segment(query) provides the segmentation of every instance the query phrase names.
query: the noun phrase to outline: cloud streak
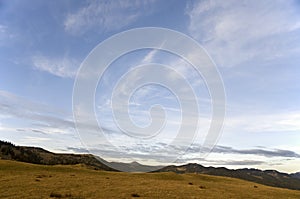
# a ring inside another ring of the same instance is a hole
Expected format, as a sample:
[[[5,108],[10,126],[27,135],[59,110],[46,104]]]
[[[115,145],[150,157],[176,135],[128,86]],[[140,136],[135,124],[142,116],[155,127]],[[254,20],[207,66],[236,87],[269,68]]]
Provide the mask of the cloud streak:
[[[296,110],[295,111],[291,111],[276,113],[257,113],[248,112],[248,115],[232,116],[227,119],[225,128],[229,131],[233,132],[249,132],[253,133],[262,132],[298,132],[300,129],[300,112]]]
[[[4,115],[16,118],[22,118],[27,120],[36,122],[32,127],[24,130],[24,128],[16,128],[17,132],[21,130],[25,133],[28,131],[46,136],[45,135],[56,133],[64,133],[70,131],[70,130],[74,132],[75,128],[74,122],[66,117],[65,114],[57,115],[59,113],[52,108],[46,107],[40,104],[31,102],[7,92],[3,91],[0,91],[0,107],[1,115]],[[170,146],[168,151],[164,150],[167,143],[157,141],[157,140],[150,143],[133,143],[129,145],[124,145],[124,140],[126,140],[126,136],[122,136],[122,133],[103,128],[106,134],[111,136],[115,143],[119,141],[123,143],[119,145],[119,149],[125,153],[129,152],[137,157],[141,159],[145,159],[149,158],[155,160],[160,160],[166,157],[171,158],[173,153],[174,155],[182,153],[183,149],[181,146]],[[300,158],[300,154],[290,150],[274,149],[237,149],[230,147],[217,145],[212,152],[214,154],[227,154],[250,155],[272,158]],[[192,158],[202,151],[199,145],[193,145],[185,156],[181,161],[197,160],[197,158]],[[113,148],[105,147],[105,154],[110,154],[114,157],[118,158],[122,158],[122,153],[116,153]],[[98,127],[93,126],[89,126],[89,124],[85,124],[87,130],[97,133]],[[231,162],[230,165],[247,165],[245,162]],[[103,153],[99,148],[103,148],[102,146],[94,147],[96,152]],[[68,148],[75,152],[84,152],[81,150],[75,150],[75,148]],[[152,157],[149,151],[153,152],[154,156]],[[4,126],[1,130],[5,130]],[[93,149],[92,145],[89,149]],[[53,112],[57,114],[55,116]],[[260,162],[256,162],[257,165]]]
[[[35,56],[33,57],[32,58],[32,62],[34,69],[51,74],[58,77],[65,78],[74,78],[76,74],[80,64],[77,60],[65,57],[61,58],[51,58],[44,56]]]
[[[234,0],[224,1],[207,0],[205,1],[197,1],[187,6],[186,13],[190,17],[189,30],[190,34],[204,45],[215,60],[219,66],[231,67],[240,65],[247,62],[257,60],[264,61],[277,60],[275,59],[289,56],[299,54],[299,47],[294,43],[299,43],[299,39],[294,35],[300,32],[300,28],[299,23],[300,17],[297,6],[295,1],[232,1]]]
[[[134,1],[124,0],[122,1],[91,1],[86,5],[73,13],[69,13],[66,18],[64,24],[65,31],[76,35],[80,35],[95,28],[97,32],[107,32],[120,29],[124,27],[137,20],[141,15],[145,15],[151,11],[151,5],[155,0]]]
[[[74,124],[63,111],[50,107],[46,105],[35,102],[29,101],[24,98],[17,96],[5,91],[0,91],[0,109],[1,115],[14,118],[20,119],[20,118],[28,120],[34,122],[36,126],[45,127],[55,129],[59,131],[63,131],[72,128],[74,128]],[[39,130],[38,128],[34,130]]]
[[[287,157],[296,158],[300,158],[300,154],[297,153],[293,151],[288,150],[276,149],[271,150],[259,149],[248,149],[244,150],[240,149],[235,149],[231,147],[220,146],[216,146],[213,151],[213,153],[233,154],[251,155],[255,155],[269,157]]]

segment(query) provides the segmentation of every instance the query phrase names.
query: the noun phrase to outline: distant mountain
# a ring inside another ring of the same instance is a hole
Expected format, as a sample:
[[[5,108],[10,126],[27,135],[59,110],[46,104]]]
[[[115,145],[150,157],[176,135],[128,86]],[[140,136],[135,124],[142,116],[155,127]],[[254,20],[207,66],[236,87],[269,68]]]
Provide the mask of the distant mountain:
[[[271,186],[291,189],[300,190],[300,182],[299,173],[293,174],[288,174],[279,172],[275,170],[264,170],[264,171],[256,169],[241,169],[233,170],[222,167],[218,168],[210,167],[205,167],[198,164],[188,164],[184,165],[178,166],[171,165],[173,166],[168,166],[158,170],[157,172],[173,172],[181,174],[186,173],[195,173],[213,175],[230,177],[242,179],[262,184]]]
[[[300,172],[295,173],[291,174],[291,177],[300,179]]]
[[[124,170],[129,172],[136,171],[140,172],[152,170],[157,170],[153,172],[174,172],[179,174],[188,173],[195,173],[230,177],[242,179],[266,185],[291,189],[300,190],[300,172],[292,174],[281,173],[275,170],[266,170],[264,171],[256,169],[242,169],[232,170],[222,167],[218,168],[212,167],[207,167],[197,164],[189,164],[178,166],[173,165],[164,167],[156,167],[139,164],[138,162],[127,163],[113,162],[108,162],[102,159],[99,161],[100,158],[96,158],[95,156],[88,154],[65,154],[53,153],[38,147],[32,147],[16,146],[8,142],[0,141],[0,159],[14,160],[31,163],[49,165],[55,165],[59,164],[66,165],[82,164],[87,166],[89,168],[97,170],[113,171]]]
[[[121,171],[134,172],[144,172],[153,171],[157,170],[161,168],[161,166],[152,166],[144,165],[134,161],[135,162],[129,163],[114,162],[110,162],[107,164],[111,167]]]

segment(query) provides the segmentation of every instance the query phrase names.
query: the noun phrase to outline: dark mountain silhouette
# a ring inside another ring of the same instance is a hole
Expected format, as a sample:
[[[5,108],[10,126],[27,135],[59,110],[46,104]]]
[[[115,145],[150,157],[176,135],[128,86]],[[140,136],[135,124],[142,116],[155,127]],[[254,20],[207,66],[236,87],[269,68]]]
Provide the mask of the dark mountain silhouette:
[[[275,170],[270,170],[248,169],[239,169],[233,170],[222,167],[217,168],[213,167],[205,167],[201,165],[197,164],[185,164],[187,165],[175,166],[174,165],[165,167],[156,172],[173,172],[181,174],[186,173],[195,173],[213,175],[230,177],[242,179],[262,184],[271,186],[291,189],[300,190],[300,182],[299,173],[293,174],[282,173]]]
[[[0,141],[0,159],[13,160],[30,163],[48,165],[58,165],[56,164],[66,165],[83,164],[89,167],[97,170],[116,171],[116,170],[109,167],[102,163],[106,161],[101,159],[101,163],[97,158],[92,155],[88,154],[65,154],[53,153],[38,147],[32,147],[16,146],[8,142]]]
[[[0,159],[13,160],[36,164],[51,165],[55,165],[59,164],[66,165],[82,164],[89,168],[97,170],[114,171],[122,170],[131,171],[138,171],[142,172],[156,169],[156,167],[139,164],[138,162],[127,163],[109,162],[89,154],[65,154],[53,153],[38,147],[32,147],[16,146],[8,142],[0,141]],[[264,171],[256,169],[241,169],[233,170],[222,167],[218,168],[212,167],[205,167],[196,163],[192,164],[188,164],[179,166],[170,165],[159,169],[153,172],[174,172],[179,174],[188,173],[195,173],[230,177],[242,179],[266,185],[277,187],[300,190],[300,172],[292,174],[281,173],[275,170],[266,170]]]
[[[295,173],[291,174],[291,175],[293,178],[297,178],[300,179],[300,172]]]

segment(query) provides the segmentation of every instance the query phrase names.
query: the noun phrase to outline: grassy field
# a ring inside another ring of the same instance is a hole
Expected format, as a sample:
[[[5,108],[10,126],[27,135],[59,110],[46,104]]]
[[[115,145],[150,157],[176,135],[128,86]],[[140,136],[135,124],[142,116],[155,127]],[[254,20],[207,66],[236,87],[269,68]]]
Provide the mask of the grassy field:
[[[270,187],[237,179],[196,174],[185,174],[181,175],[172,173],[124,173],[97,171],[85,168],[81,165],[69,166],[50,166],[36,165],[12,161],[0,160],[0,198],[134,198],[138,197],[143,198],[300,198],[300,191],[296,191],[285,189]]]

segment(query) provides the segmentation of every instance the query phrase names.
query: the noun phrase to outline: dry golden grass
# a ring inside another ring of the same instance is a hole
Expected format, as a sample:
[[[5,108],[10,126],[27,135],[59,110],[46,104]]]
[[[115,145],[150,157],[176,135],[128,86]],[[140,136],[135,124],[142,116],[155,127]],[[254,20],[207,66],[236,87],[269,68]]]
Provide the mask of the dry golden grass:
[[[231,178],[210,176],[206,175],[190,174],[179,175],[172,173],[124,173],[97,171],[87,169],[80,165],[72,166],[50,166],[36,165],[12,161],[0,160],[0,198],[98,198],[133,198],[137,197],[142,198],[300,198],[300,191],[296,191],[285,189],[270,187],[241,180]]]

